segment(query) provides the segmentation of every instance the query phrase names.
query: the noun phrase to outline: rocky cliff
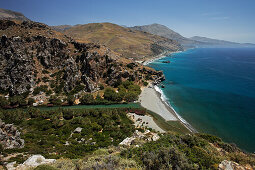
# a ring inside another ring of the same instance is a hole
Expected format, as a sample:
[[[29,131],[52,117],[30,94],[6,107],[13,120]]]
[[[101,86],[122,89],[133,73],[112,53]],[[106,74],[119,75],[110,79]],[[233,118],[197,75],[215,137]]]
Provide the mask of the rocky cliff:
[[[135,68],[128,68],[127,65],[130,61],[128,60],[124,60],[111,50],[104,46],[90,43],[79,43],[64,35],[51,29],[51,28],[44,24],[35,22],[27,21],[20,22],[7,20],[0,20],[0,58],[1,62],[0,67],[0,89],[2,93],[8,92],[12,95],[22,94],[28,92],[32,93],[36,87],[43,86],[47,88],[47,90],[54,89],[65,92],[69,92],[77,86],[81,85],[85,86],[84,90],[89,92],[97,90],[98,84],[101,83],[111,85],[122,79],[131,79],[134,81],[141,81],[147,72],[145,68],[142,70],[138,64],[134,64]],[[148,70],[151,75],[155,74],[159,75],[158,72],[152,72]]]

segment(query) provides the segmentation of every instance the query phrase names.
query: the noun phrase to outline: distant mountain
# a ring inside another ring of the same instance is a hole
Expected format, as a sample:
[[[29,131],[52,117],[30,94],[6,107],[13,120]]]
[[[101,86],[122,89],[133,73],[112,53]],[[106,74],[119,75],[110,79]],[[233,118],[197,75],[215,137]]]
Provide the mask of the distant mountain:
[[[205,37],[196,36],[189,38],[196,41],[199,41],[204,43],[204,46],[210,46],[227,47],[250,47],[254,46],[255,48],[255,44],[247,43],[239,43],[233,42],[222,40],[214,39]]]
[[[127,28],[115,24],[109,23],[89,23],[91,24],[80,25],[76,25],[69,28],[65,26],[57,27],[51,27],[54,29],[60,31],[69,36],[80,42],[91,43],[95,43],[102,44],[108,47],[114,51],[120,54],[126,58],[142,59],[145,57],[149,57],[149,58],[164,52],[183,50],[182,46],[174,40],[166,38],[156,35]]]
[[[28,21],[30,20],[21,13],[5,9],[0,8],[0,19],[12,19],[24,21]]]
[[[156,35],[175,40],[180,43],[183,47],[187,49],[187,48],[206,47],[255,47],[255,44],[245,43],[239,43],[221,40],[213,39],[204,37],[196,36],[189,38],[184,37],[178,33],[174,31],[163,25],[157,24],[152,24],[150,25],[139,26],[129,27],[133,30],[137,30],[150,33]]]
[[[201,42],[184,37],[178,33],[174,31],[163,25],[157,24],[153,24],[149,25],[139,26],[130,27],[130,29],[135,30],[137,30],[150,33],[152,34],[161,36],[167,38],[175,40],[180,43],[183,47],[188,48],[192,48],[196,47],[196,46],[201,44]]]

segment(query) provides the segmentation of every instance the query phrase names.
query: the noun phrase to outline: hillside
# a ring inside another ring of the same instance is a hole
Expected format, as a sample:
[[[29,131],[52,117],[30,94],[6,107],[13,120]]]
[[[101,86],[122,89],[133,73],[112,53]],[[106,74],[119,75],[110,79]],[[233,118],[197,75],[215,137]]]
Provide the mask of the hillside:
[[[233,42],[222,40],[214,39],[205,37],[195,36],[190,38],[190,39],[197,41],[203,42],[205,45],[219,47],[225,47],[223,46],[228,47],[255,47],[255,44],[243,43],[244,44],[240,43]]]
[[[226,47],[255,47],[255,44],[243,43],[238,43],[222,40],[213,39],[204,37],[196,36],[189,38],[184,37],[178,33],[174,31],[163,25],[157,24],[150,24],[152,25],[147,25],[130,27],[130,29],[135,30],[137,30],[150,33],[156,35],[175,40],[179,43],[186,49],[190,48],[209,47],[221,47],[219,48]]]
[[[28,21],[30,20],[21,13],[5,9],[0,8],[0,19],[12,19],[24,21]]]
[[[157,72],[152,69],[148,68],[124,59],[108,48],[102,45],[79,43],[66,36],[61,33],[55,31],[46,25],[41,23],[29,21],[22,21],[0,20],[0,57],[1,61],[0,68],[0,96],[6,96],[10,105],[14,107],[25,105],[28,101],[28,97],[35,99],[35,102],[40,102],[46,105],[48,100],[65,100],[68,95],[72,95],[81,96],[79,92],[95,92],[106,86],[118,86],[122,81],[129,80],[138,84],[142,85],[147,74],[147,79],[152,81],[163,78],[162,72]],[[0,104],[3,107],[8,105],[1,97]]]
[[[122,55],[123,57],[128,58],[140,59],[152,57],[166,51],[175,51],[182,50],[182,47],[175,41],[169,39],[143,32],[139,31],[132,30],[128,28],[125,28],[115,24],[109,23],[90,23],[92,24],[78,25],[74,26],[64,30],[63,33],[73,38],[78,41],[87,43],[91,42],[105,45],[114,51]],[[62,26],[58,27],[52,27],[55,29],[59,30]]]
[[[163,25],[157,24],[150,24],[152,25],[148,25],[138,26],[130,27],[130,29],[135,30],[137,30],[150,33],[156,35],[161,36],[166,38],[175,40],[183,46],[183,47],[188,48],[193,48],[197,45],[202,44],[198,41],[194,40],[184,37],[178,33],[174,31]]]

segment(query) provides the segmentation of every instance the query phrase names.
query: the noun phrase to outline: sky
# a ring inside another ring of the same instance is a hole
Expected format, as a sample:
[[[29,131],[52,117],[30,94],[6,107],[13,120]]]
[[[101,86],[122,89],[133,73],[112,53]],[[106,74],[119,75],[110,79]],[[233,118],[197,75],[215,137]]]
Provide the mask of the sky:
[[[109,22],[121,25],[130,26],[151,24],[156,23],[164,25],[186,37],[201,36],[238,42],[242,42],[255,43],[255,0],[0,0],[0,8],[8,9],[20,12],[30,19],[34,21],[45,23],[49,25],[70,25],[91,23],[100,22]]]

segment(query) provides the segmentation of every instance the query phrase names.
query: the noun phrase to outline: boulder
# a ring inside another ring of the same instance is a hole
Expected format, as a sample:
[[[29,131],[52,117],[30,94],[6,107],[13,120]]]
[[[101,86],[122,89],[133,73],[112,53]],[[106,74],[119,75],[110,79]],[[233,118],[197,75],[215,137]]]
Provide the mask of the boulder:
[[[18,164],[16,167],[16,162],[12,162],[7,164],[6,166],[8,170],[24,170],[29,169],[33,167],[33,168],[43,164],[50,164],[55,162],[57,160],[53,159],[46,159],[41,155],[34,155],[30,157],[22,164]]]
[[[0,143],[3,147],[5,149],[22,148],[24,147],[25,143],[24,139],[21,139],[21,134],[17,129],[17,127],[12,124],[5,124],[0,118]]]
[[[246,167],[242,166],[237,163],[232,161],[225,160],[223,161],[219,164],[219,165],[218,169],[221,170],[252,170],[252,169],[251,167],[247,165]]]

